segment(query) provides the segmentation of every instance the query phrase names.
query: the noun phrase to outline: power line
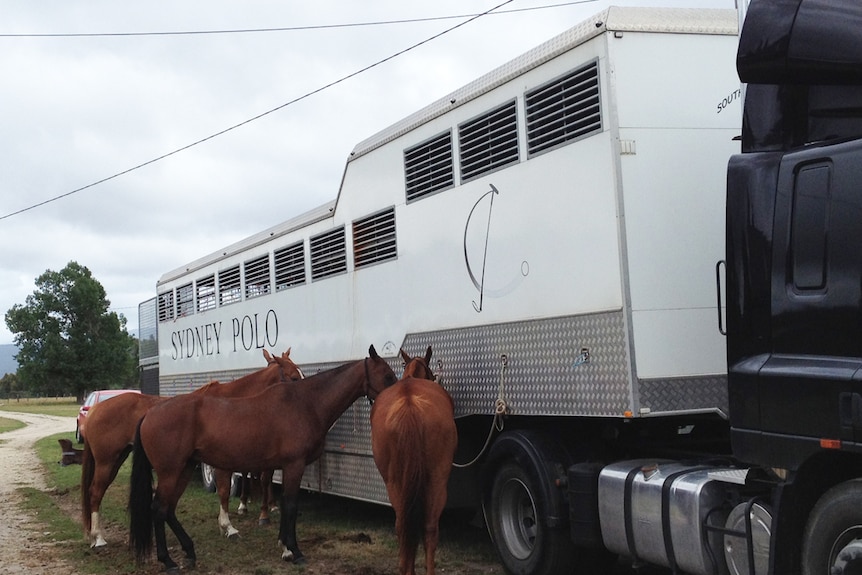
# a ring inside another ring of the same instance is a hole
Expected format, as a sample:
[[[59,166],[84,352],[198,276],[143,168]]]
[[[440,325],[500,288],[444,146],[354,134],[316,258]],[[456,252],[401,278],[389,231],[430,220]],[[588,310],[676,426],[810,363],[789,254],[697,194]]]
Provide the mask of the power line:
[[[313,96],[383,64],[472,22],[477,19],[492,13],[497,13],[497,9],[510,3],[515,0],[506,0],[484,12],[470,16],[465,20],[393,54],[335,80],[271,109],[191,143],[129,168],[81,187],[20,209],[0,216],[0,221],[10,218],[76,194],[145,167],[216,138]],[[596,0],[582,0],[556,6],[562,6],[594,1]]]
[[[374,21],[336,24],[240,29],[225,29],[180,31],[140,32],[74,33],[0,33],[0,38],[70,38],[115,37],[170,36],[238,34],[284,32],[363,27],[406,24],[468,18],[473,19],[477,17],[488,15],[499,15],[564,7],[574,5],[592,3],[599,0],[577,0],[562,3],[497,11],[492,10],[477,14],[452,15],[420,18]]]

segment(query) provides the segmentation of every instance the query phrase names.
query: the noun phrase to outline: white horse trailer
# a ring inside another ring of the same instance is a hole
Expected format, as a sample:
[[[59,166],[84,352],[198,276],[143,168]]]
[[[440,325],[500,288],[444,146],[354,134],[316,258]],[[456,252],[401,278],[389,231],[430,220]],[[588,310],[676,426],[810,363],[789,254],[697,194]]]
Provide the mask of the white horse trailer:
[[[490,531],[502,556],[530,562],[524,572],[535,572],[566,540],[572,510],[559,486],[572,462],[637,455],[643,447],[690,432],[692,449],[713,436],[690,430],[726,426],[727,403],[725,350],[716,263],[724,257],[725,172],[740,128],[739,83],[734,67],[738,22],[735,10],[612,8],[582,23],[358,144],[348,158],[336,200],[162,275],[148,307],[157,332],[157,354],[142,355],[142,368],[158,366],[158,391],[165,396],[188,392],[213,379],[226,381],[262,367],[261,347],[279,353],[288,347],[306,374],[364,357],[370,343],[397,368],[399,347],[416,356],[432,345],[434,370],[455,401],[460,440],[456,462],[476,462],[453,473],[450,505],[485,505]],[[363,399],[350,408],[329,432],[323,457],[307,468],[303,487],[384,504],[388,498],[371,456],[368,404]]]

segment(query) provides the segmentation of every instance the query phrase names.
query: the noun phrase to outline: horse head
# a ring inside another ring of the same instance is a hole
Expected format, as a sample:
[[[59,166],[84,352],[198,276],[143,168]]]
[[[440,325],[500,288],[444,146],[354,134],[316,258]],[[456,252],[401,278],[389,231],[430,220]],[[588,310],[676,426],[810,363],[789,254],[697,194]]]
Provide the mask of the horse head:
[[[291,349],[289,348],[279,356],[273,356],[264,348],[263,354],[269,365],[279,365],[281,377],[281,382],[294,381],[304,379],[304,375],[300,369],[289,357]]]
[[[379,357],[373,345],[369,346],[369,357],[364,360],[365,372],[365,394],[371,403],[383,389],[387,388],[396,382],[397,378],[392,370],[386,361]]]
[[[429,344],[424,358],[420,357],[411,358],[402,348],[400,351],[405,367],[402,375],[402,379],[411,377],[436,381],[436,377],[430,367],[430,361],[432,354],[432,349]]]

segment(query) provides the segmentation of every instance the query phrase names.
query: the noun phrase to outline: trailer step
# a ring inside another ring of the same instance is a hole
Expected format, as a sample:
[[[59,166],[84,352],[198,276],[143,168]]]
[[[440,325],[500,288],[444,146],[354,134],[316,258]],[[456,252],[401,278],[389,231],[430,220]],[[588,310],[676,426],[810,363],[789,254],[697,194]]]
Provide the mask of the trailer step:
[[[725,469],[719,470],[710,471],[708,475],[712,479],[723,482],[732,484],[745,485],[747,476],[749,469]]]

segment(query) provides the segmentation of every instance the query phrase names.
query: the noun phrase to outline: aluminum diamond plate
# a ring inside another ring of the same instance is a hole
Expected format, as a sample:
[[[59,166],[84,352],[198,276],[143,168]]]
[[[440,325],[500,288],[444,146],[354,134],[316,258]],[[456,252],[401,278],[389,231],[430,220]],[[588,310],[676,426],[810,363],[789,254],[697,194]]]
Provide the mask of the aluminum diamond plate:
[[[632,407],[629,362],[622,312],[605,313],[519,322],[409,335],[403,347],[410,355],[420,355],[431,344],[433,351],[432,360],[438,379],[454,398],[457,416],[493,413],[496,399],[503,397],[514,415],[619,415]],[[589,360],[583,363],[580,358],[582,349],[589,349]]]

